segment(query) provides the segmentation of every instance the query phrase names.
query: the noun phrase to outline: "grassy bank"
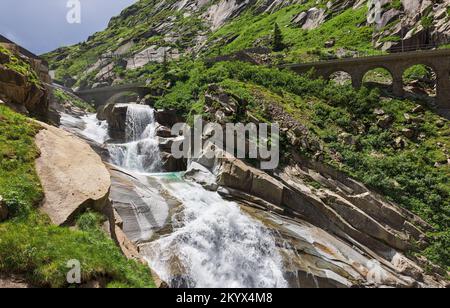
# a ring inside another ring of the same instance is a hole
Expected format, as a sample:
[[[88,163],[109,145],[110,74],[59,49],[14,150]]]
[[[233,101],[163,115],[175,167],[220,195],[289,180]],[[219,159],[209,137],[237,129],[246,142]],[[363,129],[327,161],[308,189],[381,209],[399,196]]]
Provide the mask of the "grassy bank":
[[[46,287],[67,287],[66,276],[69,269],[65,266],[69,260],[75,259],[81,262],[82,282],[97,280],[105,281],[109,287],[154,287],[149,269],[145,266],[126,259],[112,241],[100,230],[101,216],[91,213],[87,213],[79,217],[76,230],[52,225],[46,215],[39,213],[37,207],[43,197],[42,189],[37,175],[34,168],[34,161],[39,154],[34,142],[34,137],[39,130],[38,126],[25,117],[15,113],[5,106],[0,105],[0,195],[4,198],[10,214],[9,220],[0,224],[0,272],[23,275],[32,285]]]

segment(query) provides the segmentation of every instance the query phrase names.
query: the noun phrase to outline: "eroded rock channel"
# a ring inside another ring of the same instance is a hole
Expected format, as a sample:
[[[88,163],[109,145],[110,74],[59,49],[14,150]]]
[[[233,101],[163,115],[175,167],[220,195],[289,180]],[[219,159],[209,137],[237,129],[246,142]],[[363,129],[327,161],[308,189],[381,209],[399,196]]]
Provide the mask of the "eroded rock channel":
[[[293,163],[268,174],[229,155],[216,155],[217,159],[207,159],[206,152],[198,159],[187,162],[174,159],[170,152],[170,146],[177,136],[172,136],[169,127],[179,119],[171,113],[136,104],[118,104],[104,107],[95,115],[78,116],[63,114],[61,122],[63,127],[87,140],[102,157],[110,173],[112,185],[110,195],[116,218],[116,236],[128,256],[145,260],[156,274],[171,287],[414,287],[445,286],[440,276],[430,276],[425,273],[426,261],[405,257],[413,243],[426,244],[425,231],[430,227],[415,215],[385,200],[359,183],[320,164],[298,157]]]

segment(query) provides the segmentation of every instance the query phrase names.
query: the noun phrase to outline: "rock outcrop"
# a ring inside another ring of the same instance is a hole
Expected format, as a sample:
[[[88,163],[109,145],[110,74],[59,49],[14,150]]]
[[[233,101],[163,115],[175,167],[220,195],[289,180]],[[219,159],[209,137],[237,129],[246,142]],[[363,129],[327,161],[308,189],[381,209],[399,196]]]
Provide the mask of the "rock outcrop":
[[[409,50],[413,50],[428,45],[435,45],[448,44],[450,33],[450,25],[448,22],[448,8],[450,4],[449,0],[440,1],[422,0],[402,0],[400,6],[394,7],[387,5],[383,8],[380,18],[376,24],[378,30],[374,35],[375,46],[382,49],[394,51]],[[397,40],[386,40],[390,37],[403,39],[403,44]],[[381,1],[388,4],[392,1]]]
[[[239,32],[222,35],[216,31],[245,15],[274,14],[290,5],[301,4],[303,6],[293,6],[289,13],[292,17],[286,27],[307,30],[317,29],[328,21],[354,9],[360,27],[371,26],[373,30],[373,48],[394,51],[411,50],[434,44],[440,45],[448,44],[450,37],[450,27],[448,21],[448,10],[449,0],[438,1],[422,0],[380,0],[381,7],[374,20],[360,20],[361,9],[374,1],[368,0],[337,0],[327,1],[283,0],[224,0],[214,1],[194,0],[172,1],[165,0],[156,2],[140,1],[123,11],[121,15],[112,19],[107,30],[103,33],[94,35],[86,42],[79,46],[77,55],[67,48],[58,49],[49,56],[59,66],[64,66],[64,59],[70,59],[71,56],[80,57],[79,53],[88,52],[102,43],[110,47],[97,56],[99,60],[88,59],[89,65],[80,70],[75,76],[67,76],[68,86],[72,86],[75,79],[81,79],[83,86],[91,87],[99,85],[110,85],[123,79],[120,73],[123,69],[132,70],[139,69],[150,63],[163,63],[185,57],[194,58],[200,55],[208,55],[212,50],[225,49],[241,36]],[[270,47],[271,33],[260,37],[258,33],[255,37],[248,37],[248,47]],[[242,60],[255,63],[267,62],[258,60],[249,54],[234,50],[232,60]],[[131,37],[114,37],[122,28],[131,26],[142,30],[133,32]],[[338,57],[347,57],[356,54],[349,45],[345,49],[335,50]],[[336,37],[323,42],[323,47],[332,48],[337,44]],[[134,19],[133,11],[145,14],[146,18]],[[229,55],[220,55],[219,59],[230,59]],[[159,19],[160,15],[168,15],[166,19]],[[97,71],[95,78],[87,77]],[[270,49],[264,56],[270,55]]]
[[[43,74],[37,74],[33,69],[33,61],[25,56],[20,54],[8,45],[9,50],[2,52],[0,49],[0,98],[17,111],[22,113],[31,115],[43,120],[48,119],[48,111],[49,103],[47,95],[48,91],[43,83],[49,81],[48,74],[44,81],[38,78]],[[28,72],[26,76],[24,72]]]
[[[302,287],[379,287],[383,286],[396,287],[445,287],[443,277],[427,275],[424,269],[428,264],[422,260],[410,259],[405,255],[413,248],[413,242],[423,246],[427,242],[426,231],[431,230],[430,226],[421,219],[408,211],[401,208],[352,179],[316,161],[311,161],[295,154],[295,159],[291,164],[270,175],[247,164],[217,149],[215,161],[205,159],[206,153],[195,160],[193,167],[197,172],[189,171],[188,176],[192,179],[197,180],[208,189],[215,188],[205,168],[215,175],[219,187],[218,191],[225,197],[241,203],[249,214],[262,221],[279,236],[280,247],[285,247],[288,242],[288,248],[282,249],[291,285]],[[205,167],[197,167],[197,163]]]
[[[108,169],[111,175],[112,185],[110,199],[115,210],[126,224],[123,225],[123,231],[130,240],[134,243],[142,243],[150,240],[159,230],[163,229],[168,224],[170,217],[170,212],[173,207],[173,202],[169,202],[161,197],[160,192],[160,185],[150,177],[146,178],[142,182],[142,178],[138,179],[133,175],[112,165],[108,165]],[[146,185],[142,183],[150,182]]]
[[[97,116],[99,120],[106,120],[108,124],[108,130],[109,136],[113,139],[123,141],[125,140],[126,123],[126,119],[128,107],[122,104],[115,104],[111,103],[111,104],[106,105],[99,108],[98,116]]]
[[[69,133],[54,127],[40,123],[43,128],[36,136],[36,144],[40,151],[41,155],[36,161],[36,169],[44,190],[45,198],[41,210],[47,214],[55,225],[66,225],[72,223],[77,214],[89,208],[101,211],[108,202],[109,191],[111,184],[110,175],[99,157],[85,142]]]

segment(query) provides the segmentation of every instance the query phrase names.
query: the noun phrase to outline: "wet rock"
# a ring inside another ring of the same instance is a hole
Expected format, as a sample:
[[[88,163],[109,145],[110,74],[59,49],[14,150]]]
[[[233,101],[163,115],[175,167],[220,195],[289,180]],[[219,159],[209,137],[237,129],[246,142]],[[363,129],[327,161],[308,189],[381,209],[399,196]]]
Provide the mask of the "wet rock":
[[[183,137],[181,136],[182,137],[170,138],[165,138],[159,137],[158,139],[159,147],[161,151],[170,153],[172,148],[173,143],[177,140],[182,140]]]
[[[114,108],[114,104],[105,104],[107,105],[103,105],[97,108],[97,119],[101,121],[103,121],[107,120],[107,117],[110,112],[111,114],[112,109]]]
[[[171,153],[163,152],[162,151],[161,156],[162,163],[163,169],[167,172],[180,172],[186,170],[186,164],[184,160],[182,159],[176,159]]]
[[[157,121],[160,125],[165,126],[170,128],[174,125],[178,123],[182,123],[184,122],[182,117],[181,117],[177,114],[176,110],[155,110],[155,114],[154,112],[156,123]]]
[[[189,165],[188,169],[184,175],[186,179],[192,180],[202,185],[205,189],[213,191],[217,191],[218,187],[218,185],[216,182],[216,176],[210,171],[205,167],[197,163],[193,162]]]
[[[108,129],[109,135],[112,139],[120,141],[125,140],[126,126],[126,122],[128,106],[126,105],[119,105],[109,104],[103,111],[100,118],[106,117],[106,121],[108,122]]]
[[[173,200],[165,199],[161,193],[161,186],[156,180],[151,177],[145,178],[145,181],[140,181],[135,175],[127,173],[111,165],[107,165],[111,178],[112,183],[110,197],[113,207],[122,222],[122,229],[118,224],[115,231],[116,235],[116,241],[121,244],[122,250],[130,256],[134,258],[139,255],[133,243],[138,244],[146,242],[164,229],[169,227],[170,221],[170,211],[174,205]],[[114,220],[118,219],[114,217]]]
[[[156,130],[156,135],[159,137],[168,138],[172,137],[172,134],[171,129],[167,128],[169,127],[164,126],[160,125],[162,126],[158,126],[158,128]]]

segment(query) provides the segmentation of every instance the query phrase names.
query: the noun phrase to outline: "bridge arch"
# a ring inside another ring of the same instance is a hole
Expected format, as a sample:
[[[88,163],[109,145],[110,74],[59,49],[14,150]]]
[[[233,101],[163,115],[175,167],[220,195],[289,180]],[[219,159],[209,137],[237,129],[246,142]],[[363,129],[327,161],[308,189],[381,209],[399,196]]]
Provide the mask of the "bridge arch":
[[[424,96],[437,97],[437,82],[439,78],[445,78],[447,74],[443,73],[445,76],[438,76],[438,72],[433,66],[425,64],[420,63],[418,64],[414,64],[404,68],[403,72],[404,86],[405,91],[409,90],[416,94]],[[412,83],[417,80],[416,84]]]
[[[326,77],[326,80],[335,82],[337,84],[341,85],[352,84],[353,80],[353,78],[352,74],[344,70],[336,70],[329,74],[330,75]]]
[[[404,96],[403,77],[403,73],[410,67],[418,64],[422,64],[432,68],[436,75],[436,111],[445,117],[450,118],[450,49],[439,49],[437,50],[405,52],[392,54],[355,58],[350,58],[331,60],[312,63],[305,63],[286,65],[280,66],[283,68],[288,68],[299,74],[304,74],[313,70],[315,76],[329,79],[330,75],[337,71],[347,71],[352,77],[352,83],[356,88],[361,86],[365,73],[374,67],[383,67],[390,71],[393,77],[393,93],[397,96]]]
[[[394,75],[395,75],[390,67],[383,65],[373,65],[375,66],[370,66],[365,69],[364,71],[362,83],[365,84],[371,83],[381,85],[388,86],[392,88],[394,84]],[[401,79],[396,81],[401,82]]]
[[[139,93],[134,91],[122,91],[124,92],[120,92],[116,93],[109,98],[105,103],[126,103],[135,102],[137,101],[139,97]]]
[[[112,97],[132,92],[137,94],[141,99],[148,94],[151,94],[152,90],[146,86],[138,85],[120,85],[118,86],[105,87],[99,88],[79,91],[74,93],[79,97],[92,104],[96,107],[106,104]]]

